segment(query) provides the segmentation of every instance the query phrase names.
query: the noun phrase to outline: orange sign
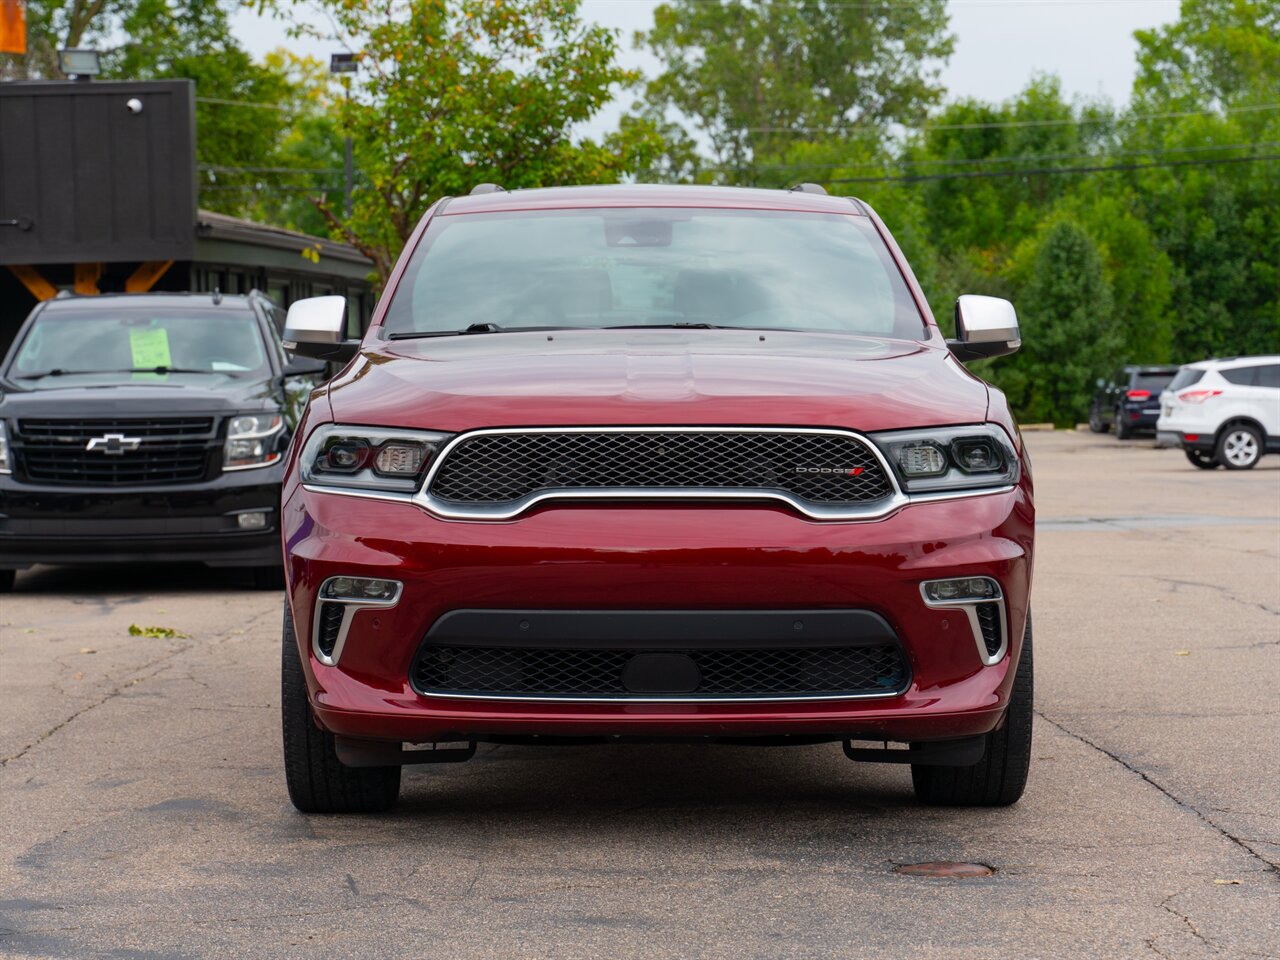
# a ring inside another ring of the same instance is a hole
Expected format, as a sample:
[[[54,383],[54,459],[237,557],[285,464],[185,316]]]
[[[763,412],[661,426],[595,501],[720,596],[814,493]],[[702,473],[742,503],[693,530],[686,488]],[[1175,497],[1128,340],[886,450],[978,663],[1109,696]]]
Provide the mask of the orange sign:
[[[0,53],[26,54],[26,34],[25,11],[23,0],[0,0]]]

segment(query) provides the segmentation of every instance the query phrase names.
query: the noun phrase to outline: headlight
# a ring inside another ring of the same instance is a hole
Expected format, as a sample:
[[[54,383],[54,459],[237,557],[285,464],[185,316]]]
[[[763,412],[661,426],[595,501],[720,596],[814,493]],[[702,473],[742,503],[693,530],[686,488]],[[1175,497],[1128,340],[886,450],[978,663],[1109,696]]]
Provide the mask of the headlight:
[[[1008,437],[1001,428],[991,423],[976,426],[947,427],[869,434],[888,460],[907,493],[935,492],[1007,486],[1018,482],[1020,471],[1018,457]]]
[[[12,462],[8,443],[7,434],[4,422],[0,419],[0,474],[7,474],[11,472],[12,466]]]
[[[229,471],[256,468],[273,464],[281,459],[282,453],[276,449],[275,437],[280,433],[284,426],[281,414],[241,414],[230,418],[224,449],[223,471]]]
[[[309,484],[392,492],[415,493],[430,462],[451,435],[433,432],[353,426],[327,425],[314,430],[305,444],[300,461],[302,480]]]

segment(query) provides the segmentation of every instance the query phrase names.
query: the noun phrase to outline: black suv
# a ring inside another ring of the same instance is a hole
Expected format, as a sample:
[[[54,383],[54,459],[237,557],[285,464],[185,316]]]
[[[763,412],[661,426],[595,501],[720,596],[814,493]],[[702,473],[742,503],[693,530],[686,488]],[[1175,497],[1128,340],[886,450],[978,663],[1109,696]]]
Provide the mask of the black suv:
[[[38,563],[184,561],[252,568],[256,586],[271,587],[281,583],[281,551],[278,515],[284,453],[310,391],[326,370],[322,361],[286,358],[278,340],[284,312],[262,295],[222,296],[215,294],[112,295],[56,298],[38,305],[25,322],[0,369],[0,590],[12,589],[16,570]]]
[[[1105,433],[1114,425],[1117,439],[1127,439],[1139,430],[1154,432],[1160,412],[1160,394],[1170,383],[1179,370],[1178,366],[1153,366],[1127,365],[1109,379],[1098,379],[1089,414],[1089,428],[1096,433]]]

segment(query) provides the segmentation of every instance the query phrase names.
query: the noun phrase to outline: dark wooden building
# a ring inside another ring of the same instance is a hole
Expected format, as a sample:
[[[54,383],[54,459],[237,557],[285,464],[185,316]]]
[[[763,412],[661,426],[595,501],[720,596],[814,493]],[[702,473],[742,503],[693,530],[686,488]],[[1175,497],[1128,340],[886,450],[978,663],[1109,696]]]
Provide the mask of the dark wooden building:
[[[82,295],[116,291],[220,291],[233,294],[259,289],[284,306],[301,297],[324,294],[347,296],[352,333],[362,328],[371,312],[370,262],[348,245],[201,210],[197,206],[194,83],[182,80],[138,83],[28,82],[0,84],[0,354],[36,302],[66,289]]]

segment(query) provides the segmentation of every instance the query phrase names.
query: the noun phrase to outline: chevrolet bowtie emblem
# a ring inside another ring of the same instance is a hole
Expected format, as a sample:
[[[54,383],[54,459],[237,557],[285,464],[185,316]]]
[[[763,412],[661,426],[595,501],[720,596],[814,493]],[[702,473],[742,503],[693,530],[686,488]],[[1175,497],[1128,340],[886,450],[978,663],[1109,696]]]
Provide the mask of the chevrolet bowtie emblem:
[[[142,438],[134,437],[127,437],[122,434],[115,433],[89,439],[85,447],[86,451],[97,451],[105,454],[118,456],[128,451],[137,450]]]

